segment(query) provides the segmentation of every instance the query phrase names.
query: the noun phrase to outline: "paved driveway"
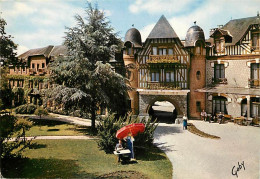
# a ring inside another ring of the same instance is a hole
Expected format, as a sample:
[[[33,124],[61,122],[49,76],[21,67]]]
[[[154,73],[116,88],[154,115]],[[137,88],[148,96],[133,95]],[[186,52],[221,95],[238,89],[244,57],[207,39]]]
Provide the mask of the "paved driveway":
[[[178,179],[224,179],[237,178],[237,176],[231,174],[233,166],[235,166],[234,174],[238,166],[239,168],[238,161],[240,164],[244,161],[245,171],[242,165],[241,170],[237,172],[238,178],[245,179],[258,179],[260,176],[260,128],[248,126],[239,126],[232,123],[224,124],[209,123],[200,121],[192,121],[193,124],[199,129],[205,132],[221,137],[220,140],[209,139],[200,137],[187,131],[183,131],[181,125],[171,124],[165,124],[161,123],[155,131],[155,143],[163,150],[164,150],[171,161],[173,165],[173,178]]]

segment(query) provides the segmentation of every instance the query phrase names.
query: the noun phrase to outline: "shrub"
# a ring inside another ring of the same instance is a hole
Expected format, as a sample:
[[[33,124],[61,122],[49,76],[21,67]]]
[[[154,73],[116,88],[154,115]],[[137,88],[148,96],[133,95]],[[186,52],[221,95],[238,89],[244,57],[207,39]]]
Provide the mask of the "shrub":
[[[28,104],[27,107],[27,113],[29,114],[33,114],[35,111],[37,107],[36,105],[32,104]]]
[[[100,122],[97,127],[98,132],[98,136],[101,138],[98,141],[98,145],[100,149],[104,150],[107,153],[112,153],[116,144],[117,142],[118,144],[118,140],[116,137],[116,133],[120,128],[129,124],[136,123],[143,123],[145,126],[145,130],[143,133],[139,133],[135,138],[134,147],[139,148],[149,147],[153,145],[153,139],[154,141],[153,135],[155,130],[157,126],[156,121],[152,122],[150,117],[147,121],[144,117],[141,121],[140,118],[128,117],[116,119],[114,114],[110,114],[104,118],[100,118]]]
[[[0,129],[0,151],[1,159],[8,158],[16,157],[20,157],[21,156],[21,152],[26,148],[30,146],[31,142],[31,140],[29,141],[25,139],[25,131],[30,129],[29,128],[32,126],[32,122],[31,122],[26,119],[21,118],[19,119],[11,115],[2,115],[4,116],[0,116],[0,124],[1,122]],[[9,140],[11,139],[16,139],[14,140]]]
[[[19,106],[15,108],[15,112],[18,114],[33,114],[35,111],[37,107],[35,106],[37,105],[31,104],[25,104],[20,106]]]
[[[115,136],[118,129],[119,130],[123,125],[123,118],[116,119],[114,114],[109,114],[109,115],[103,118],[99,117],[100,122],[97,127],[98,135],[101,138],[98,140],[98,144],[99,148],[103,150],[107,153],[112,153],[116,144],[118,141]]]
[[[35,110],[34,114],[38,116],[40,116],[40,120],[41,118],[41,116],[44,115],[48,115],[48,111],[47,110],[42,108],[43,107],[39,107]]]

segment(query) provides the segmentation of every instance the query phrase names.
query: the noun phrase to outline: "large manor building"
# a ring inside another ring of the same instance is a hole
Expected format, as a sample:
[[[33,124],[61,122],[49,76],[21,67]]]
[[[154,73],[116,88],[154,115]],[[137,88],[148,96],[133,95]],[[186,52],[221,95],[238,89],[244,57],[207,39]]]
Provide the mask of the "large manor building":
[[[236,117],[242,116],[253,117],[260,116],[260,68],[259,64],[260,58],[260,17],[258,16],[232,20],[223,26],[217,28],[211,29],[209,38],[205,39],[203,30],[196,24],[188,29],[185,40],[181,41],[176,33],[164,16],[161,17],[148,36],[143,43],[140,32],[136,28],[132,28],[127,31],[125,37],[123,56],[124,61],[128,74],[130,84],[134,89],[129,94],[131,101],[131,106],[133,113],[142,116],[147,116],[152,105],[157,101],[167,101],[173,104],[179,116],[186,114],[191,118],[199,118],[202,110],[210,114],[215,114],[221,112]]]
[[[196,24],[188,29],[185,40],[180,40],[178,36],[165,17],[162,16],[152,30],[147,38],[143,42],[140,33],[135,27],[130,29],[125,33],[124,45],[122,53],[119,57],[124,63],[129,84],[134,89],[129,92],[129,98],[131,101],[131,109],[133,114],[143,116],[149,115],[149,111],[156,101],[167,101],[173,104],[179,117],[186,113],[191,118],[199,118],[201,110],[206,110],[207,113],[212,114],[222,112],[230,115],[234,117],[242,116],[253,117],[260,116],[260,67],[259,63],[260,59],[260,17],[258,16],[231,20],[226,24],[210,30],[210,37],[206,39],[205,38],[203,29]],[[28,101],[40,105],[41,99],[40,89],[47,88],[54,84],[45,83],[44,79],[50,75],[48,69],[49,64],[58,57],[66,54],[66,46],[48,46],[43,48],[29,50],[18,57],[23,61],[23,65],[10,67],[10,75],[9,81],[10,87],[27,88]],[[26,76],[27,82],[21,79],[17,76]],[[19,95],[15,101],[19,103]],[[111,63],[117,64],[115,60]]]

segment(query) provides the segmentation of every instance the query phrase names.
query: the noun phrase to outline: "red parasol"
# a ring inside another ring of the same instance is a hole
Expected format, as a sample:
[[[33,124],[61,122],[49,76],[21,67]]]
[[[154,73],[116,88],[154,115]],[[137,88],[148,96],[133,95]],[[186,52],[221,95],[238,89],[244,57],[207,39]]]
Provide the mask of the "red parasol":
[[[132,135],[132,136],[136,136],[139,132],[140,133],[144,132],[145,128],[145,125],[142,123],[134,123],[129,125],[128,125],[118,130],[116,134],[116,138],[121,139],[125,138],[128,134],[129,133],[133,134]]]

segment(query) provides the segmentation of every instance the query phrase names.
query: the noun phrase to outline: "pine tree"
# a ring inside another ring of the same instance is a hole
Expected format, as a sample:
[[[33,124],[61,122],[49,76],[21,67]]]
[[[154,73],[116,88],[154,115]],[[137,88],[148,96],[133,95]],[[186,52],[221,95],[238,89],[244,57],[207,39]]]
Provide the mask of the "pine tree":
[[[68,54],[66,57],[59,58],[52,63],[52,78],[54,82],[61,85],[52,90],[51,95],[53,100],[67,109],[81,109],[82,111],[91,113],[92,128],[95,128],[96,110],[97,112],[99,106],[104,106],[113,111],[118,112],[126,105],[127,87],[125,82],[125,78],[113,71],[112,66],[108,63],[111,58],[113,58],[116,51],[121,43],[106,17],[104,16],[104,12],[100,11],[97,7],[93,8],[90,2],[85,12],[87,16],[84,18],[78,15],[75,16],[77,23],[76,27],[67,28],[64,44],[67,46]]]

